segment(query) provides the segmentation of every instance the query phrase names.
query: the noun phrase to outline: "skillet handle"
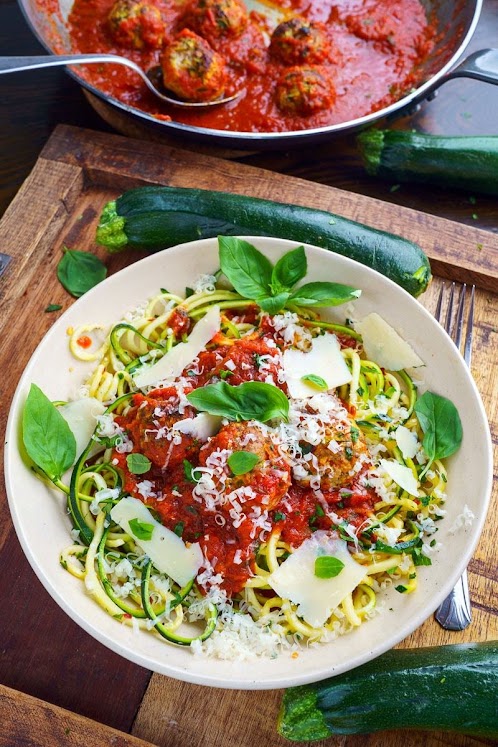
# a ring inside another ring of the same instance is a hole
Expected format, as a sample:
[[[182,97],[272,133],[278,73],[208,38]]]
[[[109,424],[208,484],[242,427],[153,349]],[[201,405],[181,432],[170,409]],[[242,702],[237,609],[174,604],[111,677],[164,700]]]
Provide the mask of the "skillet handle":
[[[498,84],[498,49],[482,49],[468,56],[455,68],[438,80],[431,92],[432,93],[441,85],[451,79],[462,77],[467,77],[494,84]]]

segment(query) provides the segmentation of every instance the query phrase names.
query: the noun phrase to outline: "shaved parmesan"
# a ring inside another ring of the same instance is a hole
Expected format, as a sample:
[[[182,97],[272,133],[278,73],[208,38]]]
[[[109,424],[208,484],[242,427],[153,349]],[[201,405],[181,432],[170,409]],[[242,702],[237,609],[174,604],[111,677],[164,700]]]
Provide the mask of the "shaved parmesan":
[[[138,371],[133,378],[135,383],[139,388],[154,385],[161,381],[173,382],[194,359],[204,350],[206,345],[220,329],[221,324],[219,306],[213,306],[195,326],[187,341],[177,344],[156,363],[145,369]]]
[[[416,434],[404,426],[399,425],[394,434],[397,445],[401,452],[404,459],[413,459],[418,450],[419,446]]]
[[[346,542],[336,537],[331,537],[326,531],[318,531],[300,545],[268,578],[268,582],[281,598],[288,599],[298,606],[297,614],[313,627],[321,627],[347,595],[355,589],[365,576],[365,568],[354,560],[348,550]],[[318,557],[325,555],[335,557],[345,564],[338,575],[332,578],[318,578],[315,574],[315,562]]]
[[[58,411],[64,418],[68,424],[76,440],[76,456],[80,456],[88,444],[97,425],[97,417],[103,415],[106,409],[102,402],[92,397],[87,397],[73,401],[59,407]]]
[[[189,435],[201,441],[206,441],[217,433],[221,426],[222,417],[206,413],[201,413],[193,418],[187,418],[178,422],[173,426],[173,430],[178,431],[186,435]]]
[[[152,515],[148,509],[140,500],[128,496],[121,499],[111,511],[111,517],[122,529],[133,537],[135,542],[151,560],[157,570],[168,575],[181,586],[185,585],[196,576],[203,563],[203,556],[199,543],[191,544],[187,547],[180,537],[157,521]],[[129,524],[135,520],[152,528],[149,539],[142,539],[136,536]]]
[[[414,497],[418,497],[418,492],[419,484],[411,469],[393,460],[380,460],[380,466],[397,485]]]
[[[283,366],[289,393],[292,398],[308,398],[317,394],[317,388],[302,380],[303,376],[313,375],[321,378],[326,382],[328,391],[351,381],[352,377],[341,353],[339,342],[336,336],[332,334],[326,334],[313,339],[311,348],[308,353],[295,349],[286,349],[283,355]]]
[[[417,367],[425,365],[410,345],[377,313],[371,313],[355,324],[355,328],[362,336],[364,348],[367,358],[375,362],[382,368],[392,371],[396,371],[410,367]]]

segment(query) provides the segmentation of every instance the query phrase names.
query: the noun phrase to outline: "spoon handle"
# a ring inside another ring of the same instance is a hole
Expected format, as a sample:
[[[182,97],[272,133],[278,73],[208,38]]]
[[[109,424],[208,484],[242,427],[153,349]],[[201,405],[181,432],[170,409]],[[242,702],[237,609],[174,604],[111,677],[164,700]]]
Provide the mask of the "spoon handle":
[[[72,64],[83,64],[114,61],[126,65],[136,70],[136,66],[133,62],[111,54],[84,54],[66,55],[50,56],[46,55],[32,56],[0,56],[0,74],[49,67]]]

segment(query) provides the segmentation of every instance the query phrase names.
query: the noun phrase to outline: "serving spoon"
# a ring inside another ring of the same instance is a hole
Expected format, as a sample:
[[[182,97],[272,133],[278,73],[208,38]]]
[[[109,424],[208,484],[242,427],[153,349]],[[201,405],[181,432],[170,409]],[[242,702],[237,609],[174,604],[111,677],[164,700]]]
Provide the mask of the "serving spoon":
[[[138,74],[152,93],[162,101],[171,105],[182,108],[205,108],[225,104],[239,97],[241,92],[222,98],[210,101],[196,102],[183,101],[169,96],[162,90],[162,78],[161,69],[157,66],[146,72],[134,62],[124,57],[112,54],[75,54],[67,55],[49,56],[45,55],[37,56],[0,56],[0,74],[57,66],[102,63],[114,63],[124,65],[130,68]]]

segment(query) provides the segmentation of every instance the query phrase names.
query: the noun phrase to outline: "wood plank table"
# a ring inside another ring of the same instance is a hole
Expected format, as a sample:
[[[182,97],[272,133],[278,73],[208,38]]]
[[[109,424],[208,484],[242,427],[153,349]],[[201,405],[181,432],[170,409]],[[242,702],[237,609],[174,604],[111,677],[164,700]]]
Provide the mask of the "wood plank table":
[[[96,221],[104,204],[123,190],[141,184],[157,184],[209,186],[267,198],[278,194],[280,200],[318,206],[378,227],[388,227],[419,243],[442,274],[456,280],[470,279],[478,285],[474,374],[487,408],[494,438],[498,424],[497,403],[498,235],[363,196],[222,159],[92,131],[60,126],[46,145],[36,165],[0,223],[0,246],[14,257],[5,277],[0,306],[0,333],[2,337],[2,401],[9,404],[18,378],[34,349],[56,316],[42,313],[49,302],[66,308],[72,301],[55,277],[63,245],[93,251],[105,259],[110,274],[138,258],[132,251],[110,256],[94,242]],[[275,733],[275,721],[281,694],[277,691],[261,693],[210,689],[178,682],[146,671],[112,654],[74,625],[52,601],[28,568],[10,523],[5,499],[0,503],[3,622],[6,632],[0,668],[0,682],[158,745],[200,747],[250,746],[255,738],[268,745],[286,744]],[[497,549],[492,537],[496,529],[496,507],[493,503],[485,531],[469,569],[475,619],[464,633],[448,633],[430,619],[401,645],[414,646],[498,638],[496,582]],[[376,746],[401,744],[407,735],[393,734],[335,740],[339,744]],[[433,310],[440,279],[436,279],[422,301]],[[432,733],[411,738],[424,745],[436,745],[443,737]],[[2,725],[17,736],[17,726],[8,707]],[[480,740],[452,735],[452,745],[476,745]],[[39,719],[64,717],[44,705]],[[482,250],[468,256],[467,246],[482,244]],[[0,695],[5,709],[13,699]],[[4,408],[0,417],[4,426],[8,407]]]
[[[62,244],[95,251],[93,236],[99,209],[107,199],[132,185],[147,182],[211,187],[327,208],[418,240],[430,257],[438,276],[422,302],[433,311],[441,276],[477,283],[477,324],[473,372],[484,401],[495,446],[498,438],[498,234],[497,199],[448,190],[381,183],[363,174],[352,136],[338,139],[316,152],[311,148],[279,153],[239,154],[230,161],[182,150],[182,143],[166,146],[108,135],[111,128],[99,119],[74,82],[58,70],[34,78],[26,75],[1,79],[4,117],[0,134],[0,213],[10,205],[0,228],[0,250],[14,257],[0,284],[1,379],[0,390],[2,434],[14,388],[28,358],[55,318],[43,312],[48,303],[61,303],[65,309],[72,300],[55,281],[55,270]],[[0,491],[0,593],[2,608],[0,627],[0,747],[75,745],[156,745],[160,747],[248,747],[256,742],[265,747],[282,747],[287,743],[276,736],[275,721],[281,693],[209,690],[156,675],[124,660],[93,640],[65,615],[38,582],[22,552],[13,529],[2,484]],[[465,633],[445,633],[431,618],[401,645],[414,646],[498,639],[497,551],[495,541],[498,491],[495,484],[489,520],[468,571],[475,620]],[[498,87],[462,80],[445,84],[435,101],[396,125],[435,133],[460,134],[498,134]],[[359,747],[400,747],[404,745],[474,747],[491,742],[481,739],[437,733],[387,732],[377,735],[331,739],[316,745]],[[26,29],[13,0],[0,0],[0,37],[3,53],[34,54],[40,49]],[[483,15],[470,49],[494,46],[498,33],[498,0],[485,0]],[[129,252],[105,259],[111,273],[138,257]],[[93,128],[93,132],[62,126],[55,131],[37,162],[42,147],[58,122]],[[29,174],[14,203],[12,198]]]

